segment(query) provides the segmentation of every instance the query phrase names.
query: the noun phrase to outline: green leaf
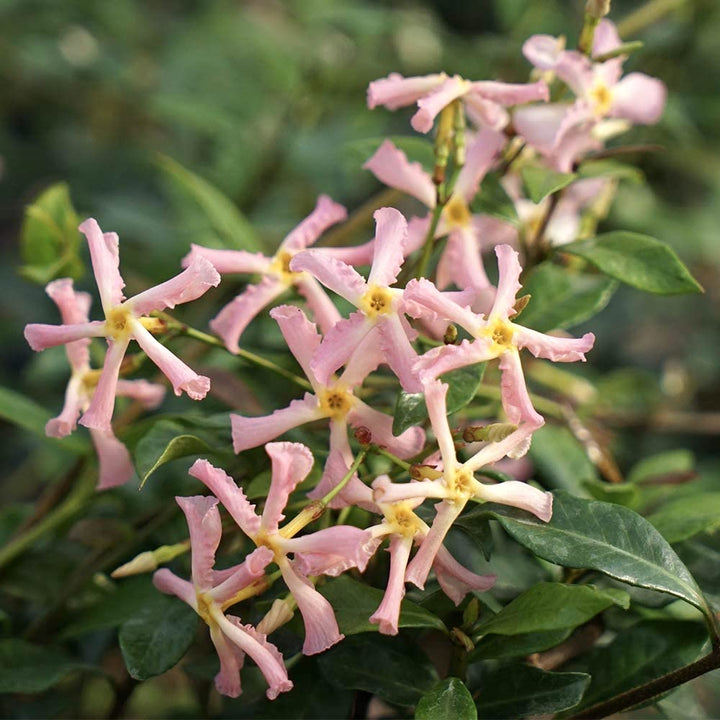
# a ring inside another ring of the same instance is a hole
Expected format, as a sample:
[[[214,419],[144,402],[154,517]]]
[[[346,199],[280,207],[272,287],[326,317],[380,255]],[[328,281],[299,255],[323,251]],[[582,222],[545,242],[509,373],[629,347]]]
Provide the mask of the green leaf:
[[[685,566],[667,542],[647,520],[631,510],[618,505],[578,498],[564,492],[555,492],[554,496],[553,515],[549,523],[544,523],[528,513],[513,508],[485,505],[480,511],[490,512],[511,536],[539,557],[565,567],[594,569],[626,583],[666,593],[685,600],[704,612],[708,611],[697,584]]]
[[[694,469],[695,461],[693,453],[684,449],[678,449],[664,452],[645,458],[632,467],[628,476],[628,482],[635,483],[642,483],[653,478],[678,473],[688,472]]]
[[[690,538],[702,532],[712,530],[720,527],[720,492],[705,492],[676,499],[668,503],[655,513],[646,518],[659,531],[668,542],[674,544]]]
[[[346,575],[342,575],[329,581],[319,588],[320,593],[331,603],[335,612],[340,631],[346,635],[368,632],[377,632],[378,626],[369,622],[369,617],[377,610],[384,596],[384,591],[355,580]],[[420,606],[408,600],[402,600],[399,627],[418,627],[431,628],[447,632],[445,625],[438,617]]]
[[[491,215],[507,222],[515,226],[519,226],[520,221],[513,201],[500,183],[501,178],[497,172],[490,172],[485,175],[479,192],[469,206],[474,214],[480,213]]]
[[[37,693],[42,692],[55,685],[70,673],[79,670],[96,670],[92,666],[76,661],[62,650],[46,646],[33,645],[22,640],[13,638],[0,641],[0,693]]]
[[[703,289],[669,246],[651,237],[631,232],[618,231],[602,234],[590,239],[578,241],[562,246],[559,251],[581,256],[606,274],[641,290],[664,295],[703,292]]]
[[[590,585],[570,585],[548,582],[535,585],[511,602],[496,615],[480,625],[475,632],[479,634],[493,634],[512,635],[553,631],[577,627],[613,605],[618,605],[625,609],[629,607],[630,598],[627,593],[613,589],[602,590]]]
[[[547,261],[537,266],[531,273],[523,286],[523,294],[531,294],[531,299],[522,313],[521,324],[541,332],[572,327],[589,319],[605,308],[617,287],[617,282],[604,276],[572,272]]]
[[[226,247],[233,249],[240,249],[257,252],[263,249],[252,226],[233,202],[214,186],[185,168],[170,157],[158,155],[157,164],[182,192],[199,204],[205,213],[211,226],[220,237]]]
[[[447,397],[447,411],[448,415],[458,411],[472,401],[482,380],[485,371],[486,363],[481,363],[461,368],[449,372],[442,376],[442,381],[449,385]],[[392,430],[394,435],[399,435],[410,427],[420,424],[427,418],[427,410],[423,393],[408,393],[401,391],[397,398],[394,415]]]
[[[422,697],[416,708],[415,715],[415,720],[477,720],[477,711],[472,696],[462,681],[454,677],[447,677]]]
[[[470,654],[469,658],[471,662],[483,659],[525,657],[533,653],[540,652],[559,645],[570,636],[573,630],[567,629],[507,636],[499,635],[486,635],[475,644],[475,648]]]
[[[578,171],[579,178],[611,177],[621,180],[625,179],[635,184],[642,183],[645,177],[643,172],[635,167],[609,159],[602,159],[598,160],[587,160],[583,161]]]
[[[459,529],[471,538],[474,542],[481,550],[486,561],[490,561],[494,548],[494,542],[491,525],[488,518],[483,518],[475,517],[469,522],[465,522],[465,515],[461,515],[455,522],[453,527]]]
[[[326,679],[332,684],[343,688],[365,690],[391,703],[403,706],[414,706],[426,691],[430,690],[438,680],[437,673],[428,659],[416,644],[400,636],[396,637],[363,634],[348,638],[318,657],[318,663]]]
[[[84,265],[79,256],[80,239],[77,214],[72,205],[67,184],[58,183],[51,186],[38,196],[34,203],[26,207],[20,240],[20,247],[22,258],[26,264],[20,269],[21,274],[28,279],[43,285],[58,277],[70,277],[76,279],[84,273]]]
[[[537,165],[525,165],[521,171],[521,175],[526,193],[533,203],[537,204],[550,195],[566,187],[576,179],[577,175],[574,173],[564,173],[555,171],[548,168]]]
[[[154,601],[145,605],[136,615],[122,624],[119,633],[119,644],[129,675],[138,680],[143,680],[163,673],[174,666],[183,656],[193,641],[199,618],[193,609],[178,599],[158,594]]]
[[[707,640],[707,633],[703,625],[699,623],[672,621],[645,621],[619,633],[613,643],[606,647],[596,648],[584,662],[593,679],[582,702],[584,708],[611,698],[625,691],[643,684],[692,662],[698,659]]]
[[[560,673],[546,672],[537,668],[521,664],[503,665],[483,675],[476,703],[480,716],[499,720],[505,718],[516,719],[555,713],[573,707],[579,703],[590,682],[590,676],[584,673]]]

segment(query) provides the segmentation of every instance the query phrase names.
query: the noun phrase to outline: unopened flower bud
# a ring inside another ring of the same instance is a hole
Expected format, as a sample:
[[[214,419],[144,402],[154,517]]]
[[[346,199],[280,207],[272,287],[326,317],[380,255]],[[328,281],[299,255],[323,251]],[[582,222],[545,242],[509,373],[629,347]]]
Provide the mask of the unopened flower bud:
[[[463,624],[466,628],[472,626],[477,622],[479,615],[479,602],[477,598],[473,597],[468,604],[463,612]]]
[[[527,294],[517,298],[514,307],[515,312],[514,321],[521,314],[529,302],[532,296],[529,294]]]
[[[177,544],[161,546],[153,551],[146,551],[141,553],[130,561],[117,568],[111,573],[111,577],[116,578],[151,572],[157,569],[161,564],[165,563],[186,552],[190,549],[190,541],[187,540]]]
[[[447,345],[453,344],[457,341],[458,335],[458,331],[456,326],[452,324],[449,324],[446,329],[443,338],[443,343]]]
[[[463,631],[458,628],[453,628],[450,633],[450,639],[456,644],[463,648],[467,652],[474,650],[475,646],[472,640]]]
[[[493,423],[483,426],[468,426],[463,431],[463,440],[468,443],[483,441],[498,442],[504,439],[517,430],[517,426],[509,423]]]
[[[419,480],[435,480],[442,477],[443,473],[437,470],[434,466],[417,464],[410,466],[409,473],[412,479]]]
[[[585,11],[587,14],[599,20],[610,13],[611,0],[587,0]]]
[[[362,446],[366,446],[372,444],[372,434],[369,428],[365,426],[358,426],[354,431],[354,436],[358,443]]]
[[[259,632],[265,635],[269,635],[277,629],[291,620],[294,613],[287,600],[281,599],[275,599],[269,611],[257,625],[256,628]]]

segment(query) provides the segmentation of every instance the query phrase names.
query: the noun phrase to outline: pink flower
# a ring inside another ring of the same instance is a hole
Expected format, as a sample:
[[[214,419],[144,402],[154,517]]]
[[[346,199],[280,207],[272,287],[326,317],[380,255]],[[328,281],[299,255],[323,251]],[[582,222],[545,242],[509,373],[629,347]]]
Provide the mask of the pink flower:
[[[490,485],[479,482],[474,476],[475,471],[527,447],[527,440],[542,423],[531,416],[521,422],[517,428],[500,441],[489,443],[463,463],[458,460],[447,417],[446,397],[448,386],[438,381],[427,381],[425,388],[425,398],[432,427],[439,445],[442,462],[442,478],[401,484],[390,482],[387,477],[379,478],[374,484],[375,501],[379,503],[397,503],[410,500],[418,502],[430,497],[442,500],[436,506],[436,516],[417,553],[407,567],[404,580],[422,588],[433,564],[439,561],[446,571],[449,564],[442,543],[449,529],[470,500],[483,502],[490,501],[518,507],[528,511],[545,521],[550,519],[552,512],[552,496],[523,483],[511,481]],[[442,571],[437,576],[450,598],[457,589]],[[450,576],[462,581],[462,576],[457,572]]]
[[[263,309],[291,287],[295,287],[306,299],[320,327],[326,332],[338,321],[339,315],[334,305],[315,280],[310,275],[290,271],[289,264],[294,255],[316,242],[322,233],[331,226],[346,219],[347,215],[346,209],[326,196],[321,194],[313,212],[288,234],[279,247],[274,257],[244,251],[211,249],[193,245],[191,251],[182,261],[185,266],[200,256],[210,261],[221,274],[251,273],[263,275],[258,284],[250,284],[211,321],[210,326],[223,340],[230,351],[237,354],[239,339],[250,321]],[[322,253],[360,264],[368,261],[372,250],[368,245],[358,248],[322,248]]]
[[[220,276],[205,258],[198,258],[181,274],[125,301],[122,291],[124,284],[119,272],[118,236],[114,233],[103,234],[95,219],[88,219],[78,228],[87,236],[94,272],[106,321],[74,321],[60,326],[37,324],[26,325],[25,337],[32,348],[37,351],[94,337],[106,337],[108,345],[104,365],[91,400],[80,421],[82,425],[105,433],[109,432],[120,367],[130,341],[135,339],[142,349],[170,380],[176,395],[184,391],[194,400],[205,398],[210,386],[209,379],[196,373],[154,338],[147,328],[156,326],[155,319],[145,317],[152,312],[194,300],[219,283]]]
[[[228,475],[205,460],[197,460],[190,470],[190,474],[203,482],[222,503],[242,530],[261,549],[269,549],[303,617],[306,635],[303,650],[306,655],[320,653],[343,638],[339,632],[332,607],[326,599],[315,590],[307,575],[325,574],[336,575],[351,567],[364,569],[377,544],[366,531],[351,526],[336,526],[299,537],[293,537],[303,526],[292,521],[283,527],[278,526],[284,518],[282,512],[292,491],[308,475],[313,463],[313,457],[305,445],[283,442],[265,445],[272,462],[272,481],[262,515],[257,514],[243,492]],[[294,554],[294,560],[288,559],[288,554]]]
[[[449,236],[446,246],[440,258],[437,272],[438,286],[442,289],[454,282],[459,288],[486,289],[489,285],[480,254],[483,229],[487,231],[487,220],[482,216],[472,214],[469,208],[485,175],[494,162],[505,143],[504,134],[485,128],[477,136],[468,148],[466,162],[460,171],[453,187],[453,192],[443,210],[436,232],[436,237]],[[417,163],[408,162],[406,155],[387,139],[364,165],[381,181],[414,197],[431,209],[436,206],[436,190],[430,175]],[[430,219],[411,224],[411,231],[405,250],[406,255],[419,248],[425,238]]]
[[[405,291],[409,312],[414,303],[464,328],[473,337],[473,341],[463,340],[461,344],[434,348],[423,355],[416,364],[416,370],[424,381],[436,378],[448,371],[465,366],[498,358],[502,375],[502,400],[504,409],[510,422],[516,424],[522,421],[538,424],[543,421],[533,408],[525,384],[519,356],[519,349],[526,348],[535,356],[561,362],[585,361],[584,353],[591,349],[595,338],[591,332],[578,339],[549,336],[514,323],[509,319],[515,312],[516,296],[521,287],[519,280],[521,270],[517,252],[505,244],[495,248],[499,264],[499,279],[496,297],[487,318],[444,298],[431,282],[425,279],[411,281]]]
[[[513,84],[491,81],[472,82],[457,75],[450,77],[444,73],[418,77],[405,78],[397,73],[392,73],[388,77],[371,82],[368,88],[368,107],[384,106],[391,110],[417,103],[418,109],[411,119],[411,125],[418,132],[426,133],[431,130],[436,117],[444,108],[457,99],[462,99],[467,113],[478,126],[501,130],[509,123],[509,116],[504,107],[540,100],[548,101],[548,89],[546,83]]]
[[[263,570],[273,559],[272,551],[263,546],[256,549],[240,564],[222,571],[213,570],[215,554],[221,538],[222,527],[216,497],[176,497],[176,500],[186,516],[190,532],[192,555],[192,578],[190,582],[183,580],[167,569],[159,569],[153,576],[154,585],[163,592],[175,595],[192,607],[208,625],[211,638],[220,659],[220,671],[215,678],[216,688],[221,694],[236,698],[241,692],[240,671],[246,653],[254,660],[268,683],[267,696],[271,700],[292,688],[281,653],[259,632],[250,625],[243,625],[238,617],[225,615],[225,611],[242,600],[262,592],[267,586]]]

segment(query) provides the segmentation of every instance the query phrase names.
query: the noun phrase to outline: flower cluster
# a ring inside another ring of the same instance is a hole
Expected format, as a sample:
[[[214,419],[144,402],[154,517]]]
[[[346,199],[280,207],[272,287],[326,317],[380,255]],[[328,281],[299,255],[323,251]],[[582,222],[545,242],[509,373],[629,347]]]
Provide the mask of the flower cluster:
[[[130,396],[151,409],[162,401],[163,387],[143,380],[119,379],[130,367],[122,361],[132,340],[160,368],[176,392],[201,401],[210,389],[210,379],[195,373],[152,334],[164,333],[164,310],[199,297],[228,274],[259,275],[209,323],[228,350],[238,354],[244,329],[266,307],[307,380],[305,395],[265,416],[231,415],[233,448],[237,454],[264,445],[272,466],[271,484],[260,514],[231,476],[200,458],[189,471],[211,494],[177,499],[189,526],[192,554],[190,582],[163,568],[155,572],[155,586],[188,602],[207,624],[221,664],[215,683],[219,692],[236,697],[240,692],[239,670],[247,653],[267,678],[269,699],[292,688],[282,656],[266,636],[299,609],[305,627],[304,654],[321,653],[343,638],[330,602],[314,587],[320,576],[362,571],[385,540],[390,553],[390,572],[384,599],[370,619],[384,634],[397,634],[406,582],[423,589],[431,572],[456,605],[470,592],[489,590],[495,577],[478,575],[458,562],[444,545],[445,536],[469,503],[495,502],[522,509],[547,522],[552,516],[552,495],[532,485],[515,480],[491,481],[485,470],[504,459],[523,457],[544,420],[535,408],[524,378],[522,352],[554,362],[583,361],[595,338],[540,333],[521,324],[521,251],[531,258],[533,241],[565,242],[579,236],[582,215],[603,192],[605,180],[573,182],[551,206],[538,207],[524,197],[519,172],[528,164],[566,173],[601,145],[611,123],[656,122],[665,100],[661,83],[635,72],[621,79],[623,57],[614,55],[620,43],[613,26],[605,20],[598,25],[591,57],[564,49],[560,40],[543,35],[529,39],[522,50],[542,76],[529,84],[476,81],[440,74],[407,79],[395,74],[369,84],[368,106],[395,109],[416,104],[412,127],[427,134],[438,119],[435,172],[429,173],[386,140],[365,165],[380,181],[421,201],[429,214],[408,221],[399,210],[386,206],[375,211],[375,237],[355,248],[310,248],[327,228],[346,219],[346,209],[322,195],[313,212],[285,238],[273,256],[193,246],[179,276],[125,300],[115,233],[103,233],[92,218],[79,227],[87,238],[105,320],[89,321],[90,296],[74,291],[71,280],[56,280],[46,290],[60,309],[63,325],[27,325],[26,338],[35,351],[65,343],[72,373],[62,414],[47,425],[48,435],[65,436],[79,423],[91,429],[100,460],[99,489],[122,483],[132,475],[129,455],[110,428],[116,394]],[[457,444],[447,416],[448,371],[498,360],[500,384],[498,412],[471,443]],[[375,406],[374,380],[391,374],[404,393],[423,394],[429,422],[394,435],[392,415]],[[327,421],[329,433],[316,449],[328,458],[306,506],[285,523],[290,497],[310,474],[315,459],[306,445],[276,440],[298,426]],[[519,213],[521,230],[472,208],[488,173],[499,174]],[[228,611],[282,578],[289,593],[255,629]],[[219,571],[213,568],[223,530],[218,505],[223,505],[232,522],[225,530],[245,537],[255,547],[239,565]],[[309,533],[305,530],[328,508],[363,508],[368,527],[335,524]],[[368,452],[382,453],[394,466],[376,476],[360,470]],[[92,338],[105,338],[107,347],[102,369],[90,368],[89,347]],[[300,305],[275,303],[286,291],[298,290],[313,320]],[[326,290],[342,298],[353,310],[344,318]],[[485,250],[494,248],[498,272],[486,272]],[[574,93],[575,100],[549,103],[551,92]],[[417,507],[432,499],[435,504],[416,514]],[[348,425],[356,429],[357,444],[348,435]]]

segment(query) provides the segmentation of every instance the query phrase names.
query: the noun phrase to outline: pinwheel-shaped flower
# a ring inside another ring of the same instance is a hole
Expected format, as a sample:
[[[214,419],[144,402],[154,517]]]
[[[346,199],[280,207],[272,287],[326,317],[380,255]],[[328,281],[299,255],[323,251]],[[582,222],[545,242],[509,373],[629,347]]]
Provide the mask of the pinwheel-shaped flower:
[[[444,108],[457,99],[462,99],[467,115],[480,127],[502,130],[510,120],[506,107],[539,100],[548,101],[548,87],[543,81],[526,84],[515,84],[493,81],[468,81],[455,74],[451,77],[444,73],[408,78],[393,72],[388,77],[371,82],[368,88],[368,106],[371,110],[380,104],[392,110],[417,103],[418,109],[411,119],[411,125],[418,132],[426,133],[431,130],[436,117]]]
[[[473,337],[473,341],[463,340],[461,344],[433,348],[420,358],[415,367],[423,380],[433,379],[453,369],[498,358],[502,376],[502,399],[509,421],[516,424],[521,420],[534,417],[536,422],[542,420],[532,406],[525,384],[519,354],[520,348],[527,348],[535,356],[561,362],[585,361],[584,353],[590,350],[594,343],[594,336],[591,332],[578,339],[549,336],[514,323],[510,319],[515,313],[516,296],[521,287],[519,280],[521,269],[517,253],[509,245],[496,246],[499,268],[499,277],[497,293],[492,308],[487,317],[460,306],[445,298],[430,281],[423,279],[409,283],[405,293],[407,308],[411,313],[413,302],[464,328]]]
[[[220,659],[220,671],[215,678],[216,689],[222,694],[235,698],[241,693],[240,672],[246,653],[255,661],[268,683],[267,696],[272,701],[279,693],[289,691],[293,686],[288,677],[281,653],[263,635],[250,625],[243,625],[238,617],[224,614],[229,607],[266,589],[267,583],[264,579],[264,569],[273,559],[273,552],[265,546],[256,549],[240,564],[222,571],[213,570],[215,554],[221,538],[222,528],[216,497],[176,497],[187,519],[190,534],[192,554],[192,578],[190,582],[183,580],[167,569],[159,569],[153,576],[154,585],[163,592],[175,595],[192,607],[208,625],[211,638]]]
[[[209,260],[221,275],[243,273],[261,274],[262,278],[259,283],[249,285],[210,322],[210,326],[223,340],[230,351],[237,354],[239,339],[247,326],[257,314],[291,287],[295,287],[305,298],[323,332],[327,332],[339,319],[338,311],[314,278],[304,273],[291,271],[289,265],[294,255],[316,242],[323,232],[329,227],[347,218],[346,208],[334,202],[328,196],[321,195],[313,212],[288,234],[279,247],[274,257],[244,251],[213,249],[193,245],[190,253],[182,261],[186,266],[197,257],[203,257]],[[355,263],[363,264],[368,261],[372,250],[368,245],[357,248],[323,248],[321,252]]]
[[[156,319],[146,317],[151,313],[196,299],[220,282],[220,276],[206,259],[198,257],[180,275],[124,301],[122,290],[125,285],[119,272],[118,236],[114,233],[103,234],[95,220],[89,219],[80,225],[80,229],[87,237],[94,272],[106,321],[78,322],[61,325],[30,324],[25,327],[25,336],[31,347],[37,351],[86,338],[106,337],[108,344],[104,365],[89,405],[79,422],[87,427],[105,432],[109,431],[121,363],[131,340],[136,340],[142,349],[169,379],[177,396],[184,391],[194,400],[205,398],[210,386],[210,380],[196,373],[153,337],[148,329],[156,326]]]
[[[305,628],[304,653],[308,655],[321,652],[342,639],[331,605],[314,587],[306,576],[323,574],[336,575],[351,567],[358,567],[362,572],[378,543],[365,531],[351,526],[335,526],[299,537],[293,537],[314,517],[302,513],[283,527],[278,527],[283,518],[282,511],[292,490],[308,475],[313,463],[312,453],[302,444],[282,442],[267,444],[266,450],[272,461],[272,479],[262,516],[257,514],[243,492],[228,475],[205,460],[197,460],[190,470],[190,474],[202,481],[223,504],[240,528],[260,548],[269,549],[303,617]],[[294,560],[289,559],[288,554],[294,554]]]
[[[64,406],[60,415],[48,421],[45,428],[46,434],[53,437],[65,437],[75,430],[80,413],[88,409],[100,372],[90,368],[89,338],[82,338],[66,344],[66,353],[72,372],[67,387]],[[134,470],[128,451],[114,435],[111,429],[104,431],[90,428],[90,433],[98,454],[99,466],[98,491],[122,484],[132,477]],[[90,294],[74,291],[72,280],[66,278],[53,281],[47,285],[46,292],[59,308],[63,322],[67,325],[87,323],[91,299]],[[144,380],[119,380],[115,394],[137,400],[150,410],[161,403],[165,393],[164,386]]]

